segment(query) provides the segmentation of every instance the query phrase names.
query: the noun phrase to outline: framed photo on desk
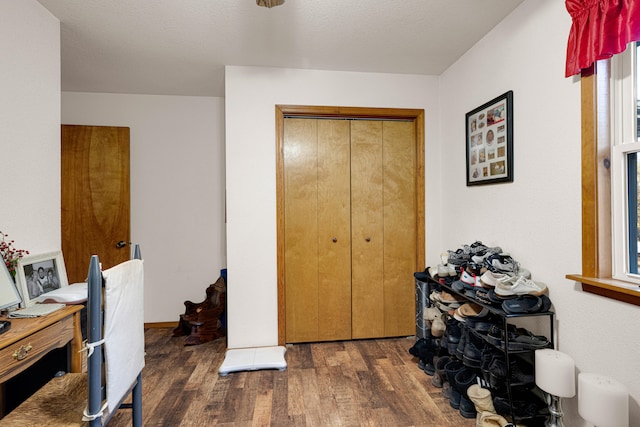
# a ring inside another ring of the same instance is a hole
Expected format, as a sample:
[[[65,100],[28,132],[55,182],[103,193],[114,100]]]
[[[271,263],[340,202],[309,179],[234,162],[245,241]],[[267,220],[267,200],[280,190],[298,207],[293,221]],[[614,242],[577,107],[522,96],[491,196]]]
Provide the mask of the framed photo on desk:
[[[25,256],[19,260],[17,268],[17,282],[22,298],[24,307],[28,307],[36,303],[36,299],[42,295],[52,291],[69,285],[62,253],[61,250],[43,254]]]
[[[17,307],[22,301],[12,277],[7,268],[5,263],[1,261],[0,272],[0,310],[4,310],[13,307]]]

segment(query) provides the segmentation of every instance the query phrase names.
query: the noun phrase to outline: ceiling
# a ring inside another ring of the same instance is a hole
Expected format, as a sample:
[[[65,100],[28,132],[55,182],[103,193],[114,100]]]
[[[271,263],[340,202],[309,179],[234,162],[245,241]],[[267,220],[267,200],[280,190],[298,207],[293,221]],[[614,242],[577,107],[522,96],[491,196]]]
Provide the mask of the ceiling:
[[[445,70],[524,0],[286,0],[284,5],[271,8],[258,7],[253,0],[37,0],[61,21],[62,90],[68,91],[207,96],[224,96],[224,66],[230,65],[409,74],[438,75]]]

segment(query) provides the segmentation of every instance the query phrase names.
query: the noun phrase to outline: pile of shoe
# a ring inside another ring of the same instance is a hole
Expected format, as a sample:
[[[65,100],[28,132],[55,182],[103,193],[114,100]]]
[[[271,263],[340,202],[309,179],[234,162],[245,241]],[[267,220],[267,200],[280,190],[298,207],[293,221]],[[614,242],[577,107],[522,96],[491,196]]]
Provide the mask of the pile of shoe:
[[[455,292],[468,298],[474,299],[482,304],[502,308],[507,314],[522,313],[534,313],[550,310],[551,303],[547,295],[548,291],[546,284],[531,279],[531,273],[528,269],[521,267],[520,263],[507,253],[503,252],[501,247],[488,247],[479,240],[469,245],[464,245],[456,250],[448,250],[440,255],[441,263],[436,266],[427,268],[429,277],[434,281],[448,286]]]
[[[498,333],[501,329],[494,315],[475,316],[471,313],[481,314],[483,310],[471,305],[466,309],[464,303],[454,311],[470,314],[464,315],[464,321],[460,321],[435,307],[431,307],[425,310],[425,318],[431,321],[431,337],[418,340],[409,352],[419,359],[418,365],[432,378],[431,382],[434,386],[442,389],[442,395],[448,400],[451,407],[457,410],[463,418],[476,418],[478,425],[485,426],[506,426],[510,424],[505,419],[513,415],[520,421],[534,417],[543,417],[545,408],[538,405],[537,400],[535,405],[526,405],[519,400],[515,402],[513,408],[509,405],[507,383],[511,384],[511,390],[522,389],[518,398],[523,398],[535,385],[533,371],[533,362],[524,355],[513,355],[507,360],[506,353],[489,344],[494,342],[499,346],[504,346],[504,334]],[[543,337],[538,337],[523,329],[510,327],[508,333],[509,349],[518,350],[548,346],[548,341]],[[442,329],[441,320],[445,323],[444,334],[440,335]],[[488,403],[493,401],[497,402],[496,409]],[[486,336],[478,331],[487,330]]]
[[[436,281],[440,283],[449,285],[459,277],[460,271],[454,264],[448,262],[448,253],[441,253],[441,264],[439,264],[434,267],[429,267],[427,270],[431,278]]]
[[[424,308],[423,319],[428,336],[418,340],[409,352],[418,358],[418,365],[429,375],[434,386],[442,389],[442,394],[463,418],[476,418],[476,426],[514,426],[506,419],[512,417],[526,425],[537,425],[548,412],[543,400],[538,399],[534,378],[533,360],[529,351],[553,346],[546,337],[533,334],[529,330],[506,323],[505,314],[524,314],[546,312],[552,307],[546,285],[531,280],[531,273],[499,247],[489,247],[477,241],[453,251],[442,252],[439,264],[415,275],[416,279],[429,283],[428,308]]]

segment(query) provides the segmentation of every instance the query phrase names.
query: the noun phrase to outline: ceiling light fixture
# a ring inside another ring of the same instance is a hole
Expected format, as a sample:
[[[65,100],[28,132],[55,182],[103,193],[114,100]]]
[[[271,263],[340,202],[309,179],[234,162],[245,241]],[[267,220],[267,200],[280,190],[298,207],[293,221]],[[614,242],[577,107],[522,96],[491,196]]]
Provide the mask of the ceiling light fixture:
[[[276,6],[282,5],[285,1],[286,0],[256,0],[256,4],[259,6],[270,8]]]

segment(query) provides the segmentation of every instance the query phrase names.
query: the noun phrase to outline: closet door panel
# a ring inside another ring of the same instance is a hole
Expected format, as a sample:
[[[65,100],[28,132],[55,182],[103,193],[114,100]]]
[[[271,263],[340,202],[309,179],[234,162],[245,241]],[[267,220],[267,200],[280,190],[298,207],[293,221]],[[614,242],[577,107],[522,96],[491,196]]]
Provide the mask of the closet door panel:
[[[284,153],[284,227],[286,302],[286,334],[288,342],[318,341],[318,300],[319,296],[318,279],[318,191],[317,170],[318,158],[317,135],[317,120],[287,119],[284,125],[284,138],[285,142]]]
[[[384,182],[383,186],[384,250],[384,292],[384,304],[385,336],[413,335],[415,331],[414,321],[415,317],[415,286],[412,280],[416,262],[417,231],[415,185],[416,158],[415,149],[415,128],[413,122],[385,121],[383,125],[383,160]]]
[[[363,121],[351,122],[351,188],[352,208],[351,212],[352,230],[352,338],[368,338],[384,336],[384,328],[383,249],[383,210],[382,125],[381,121]]]
[[[350,198],[350,128],[349,121],[341,120],[317,120],[318,142],[318,165],[317,169],[318,191],[318,282],[319,300],[318,304],[319,322],[319,341],[351,339],[351,241],[350,218],[351,203]]]

